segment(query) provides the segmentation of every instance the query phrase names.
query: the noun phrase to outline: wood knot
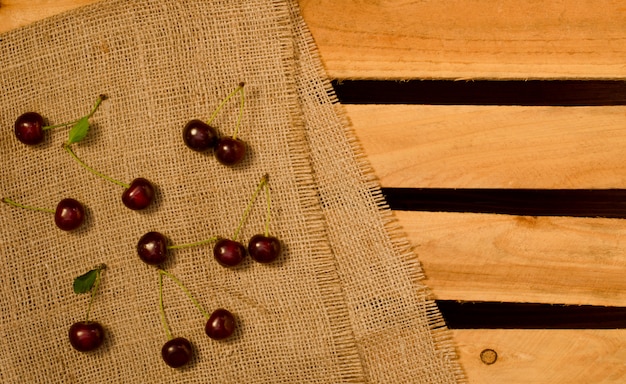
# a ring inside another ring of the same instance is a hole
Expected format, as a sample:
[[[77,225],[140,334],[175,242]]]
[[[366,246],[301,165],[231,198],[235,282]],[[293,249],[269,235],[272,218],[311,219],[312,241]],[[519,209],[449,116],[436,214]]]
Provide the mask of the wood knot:
[[[497,360],[497,356],[498,358],[496,351],[492,349],[484,349],[480,354],[480,358],[483,363],[487,365],[491,365],[495,363]]]

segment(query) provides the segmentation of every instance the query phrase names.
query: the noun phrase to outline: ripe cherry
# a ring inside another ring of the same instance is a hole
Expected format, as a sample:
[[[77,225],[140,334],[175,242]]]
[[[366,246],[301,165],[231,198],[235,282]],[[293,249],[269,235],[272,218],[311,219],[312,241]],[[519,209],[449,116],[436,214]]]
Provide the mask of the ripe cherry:
[[[269,263],[275,260],[280,255],[281,249],[280,241],[276,237],[257,234],[250,239],[248,245],[248,252],[253,260],[262,263]]]
[[[44,138],[44,129],[43,131],[44,124],[43,117],[39,114],[35,112],[26,112],[18,117],[15,122],[14,129],[15,127],[15,135],[20,142],[29,145],[35,145],[41,143]]]
[[[235,329],[236,325],[234,317],[230,311],[221,308],[214,311],[210,316],[206,323],[205,328],[205,333],[211,338],[215,340],[221,340],[226,338],[232,335]]]
[[[233,166],[242,161],[245,156],[246,152],[246,147],[245,143],[241,140],[233,137],[223,137],[218,141],[215,153],[216,158],[221,164],[229,166]]]
[[[244,246],[240,243],[236,241],[228,239],[221,239],[215,243],[213,253],[214,257],[219,264],[225,267],[234,267],[242,262],[246,255],[246,250]]]
[[[169,339],[163,346],[161,352],[162,358],[169,367],[178,368],[183,366],[191,360],[193,353],[191,343],[186,338],[180,337]]]
[[[200,152],[214,148],[218,141],[218,135],[215,129],[208,124],[198,119],[195,119],[188,122],[183,129],[183,139],[188,148]]]
[[[269,185],[268,186],[269,175],[265,174],[261,179],[257,188],[251,200],[251,204],[255,200],[257,195],[262,188],[264,188],[266,193],[266,210],[265,229],[264,233],[255,235],[249,240],[247,250],[251,257],[256,261],[262,263],[268,263],[273,261],[281,254],[281,244],[277,237],[269,235],[269,231],[271,216],[271,201]]]
[[[85,212],[81,203],[74,199],[70,198],[67,198],[60,201],[56,207],[55,216],[55,223],[61,230],[69,231],[77,228],[84,222]]]
[[[141,210],[147,208],[153,200],[155,195],[153,186],[146,178],[136,178],[131,182],[130,186],[126,189],[122,195],[122,201],[127,208],[134,210]]]
[[[167,258],[167,241],[164,235],[158,232],[148,232],[141,237],[137,245],[137,251],[141,260],[150,265],[158,265],[164,263]]]
[[[78,228],[84,221],[85,215],[84,207],[76,200],[69,198],[61,200],[57,205],[56,210],[45,208],[24,205],[14,201],[9,198],[5,197],[0,200],[9,205],[27,210],[47,212],[51,213],[55,215],[55,223],[60,229],[68,231]]]
[[[73,324],[72,325],[69,330],[69,339],[72,346],[77,350],[83,352],[91,351],[98,348],[103,342],[105,333],[103,327],[98,322],[92,321],[80,321]]]
[[[73,289],[75,293],[79,294],[91,292],[91,296],[86,313],[85,320],[74,323],[70,328],[68,334],[71,345],[78,351],[85,352],[93,350],[99,347],[102,343],[105,335],[103,327],[97,322],[89,320],[90,312],[95,296],[99,286],[101,275],[101,271],[107,267],[102,264],[74,279],[73,285]]]

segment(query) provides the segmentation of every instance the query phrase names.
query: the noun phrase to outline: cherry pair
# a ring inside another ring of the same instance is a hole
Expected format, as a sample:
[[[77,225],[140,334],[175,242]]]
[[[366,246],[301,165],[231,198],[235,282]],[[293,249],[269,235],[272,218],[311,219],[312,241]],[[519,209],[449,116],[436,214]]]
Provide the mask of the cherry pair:
[[[198,152],[203,152],[213,149],[217,159],[222,165],[233,166],[241,162],[245,156],[246,152],[246,144],[241,140],[237,138],[238,131],[240,126],[245,102],[244,91],[244,84],[242,81],[228,96],[224,98],[215,110],[207,122],[197,119],[193,119],[186,124],[183,129],[183,140],[187,147]],[[211,124],[225,104],[237,93],[240,93],[240,100],[239,115],[233,135],[230,137],[219,137],[217,130]]]
[[[252,206],[260,190],[264,188],[266,195],[266,215],[264,232],[251,237],[248,243],[247,252],[255,261],[262,263],[269,263],[277,259],[281,252],[281,244],[278,238],[269,234],[269,228],[271,216],[271,202],[269,184],[268,186],[269,175],[265,174],[261,179],[241,219],[237,229],[231,239],[222,239],[217,242],[214,248],[214,257],[222,266],[231,267],[238,265],[246,257],[246,248],[238,240],[240,232],[248,216]]]
[[[178,368],[187,364],[191,359],[193,355],[192,347],[190,342],[187,338],[181,337],[174,337],[168,325],[165,315],[165,310],[163,300],[163,276],[168,277],[178,285],[202,314],[206,320],[204,329],[207,336],[214,340],[222,340],[228,338],[234,333],[236,326],[235,318],[231,312],[222,308],[217,309],[210,314],[204,309],[180,280],[171,273],[162,269],[158,269],[159,281],[159,306],[162,324],[164,330],[168,340],[162,347],[161,352],[162,358],[167,365],[173,368]]]

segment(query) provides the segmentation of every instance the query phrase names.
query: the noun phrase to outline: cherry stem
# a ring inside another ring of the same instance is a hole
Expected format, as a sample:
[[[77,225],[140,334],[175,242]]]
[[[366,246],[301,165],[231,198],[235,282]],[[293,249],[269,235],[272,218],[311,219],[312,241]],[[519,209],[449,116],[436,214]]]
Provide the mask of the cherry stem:
[[[191,293],[184,285],[179,279],[172,274],[162,269],[159,269],[159,275],[162,276],[164,275],[168,277],[173,281],[180,287],[201,313],[204,317],[208,320],[210,316],[208,313],[193,296]]]
[[[166,320],[164,307],[163,300],[163,276],[160,272],[159,274],[159,305],[161,322],[165,332],[168,339],[169,340],[173,339],[173,336],[170,330]]]
[[[52,209],[44,208],[29,206],[18,203],[9,198],[5,197],[1,199],[3,200],[1,201],[9,205],[20,208],[29,210],[45,212],[51,213],[55,213],[55,210]]]
[[[233,139],[236,139],[238,132],[242,119],[245,101],[245,97],[244,94],[245,94],[243,86],[244,83],[241,83],[239,87],[240,91],[241,98],[240,99],[240,104],[238,117],[233,135],[232,136]]]
[[[260,190],[267,182],[269,175],[265,174],[261,179],[257,187],[246,208],[241,218],[233,237],[233,240],[237,241],[241,230],[248,216],[252,206]]]
[[[207,244],[215,241],[219,238],[217,237],[211,237],[211,238],[204,240],[196,242],[176,245],[169,245],[168,244],[167,249],[177,249],[188,248]]]
[[[267,205],[266,218],[264,235],[267,237],[269,236],[269,228],[271,216],[271,202],[269,185],[268,185],[266,181],[265,186]]]
[[[127,189],[130,188],[130,185],[117,180],[103,174],[97,171],[90,167],[86,164],[78,157],[67,143],[63,143],[63,148],[71,155],[74,160],[84,168],[95,175],[111,182]]]
[[[42,130],[47,130],[66,126],[71,125],[78,123],[81,119],[86,117],[88,120],[94,114],[101,103],[106,97],[106,96],[102,94],[100,95],[99,95],[94,106],[90,112],[85,116],[80,119],[74,120],[74,121],[57,124],[43,127]]]
[[[243,90],[244,82],[240,83],[238,87],[233,90],[227,97],[223,99],[211,116],[207,122],[209,126],[216,117],[223,107],[234,95]]]
[[[96,269],[96,277],[93,288],[91,290],[91,297],[88,306],[86,314],[85,322],[89,322],[89,316],[94,299],[100,283],[101,277],[101,271],[106,268],[106,264],[100,264]]]

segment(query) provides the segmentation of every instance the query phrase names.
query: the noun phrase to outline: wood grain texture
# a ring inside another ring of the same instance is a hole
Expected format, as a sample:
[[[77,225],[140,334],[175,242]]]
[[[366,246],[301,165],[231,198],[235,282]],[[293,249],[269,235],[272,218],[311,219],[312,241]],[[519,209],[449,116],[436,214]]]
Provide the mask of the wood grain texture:
[[[620,0],[597,1],[560,0],[551,2],[504,0],[493,2],[474,0],[441,2],[433,1],[406,1],[392,0],[370,1],[300,0],[304,17],[309,25],[331,76],[338,78],[555,78],[573,77],[592,78],[624,77],[626,73],[626,8]]]
[[[427,277],[426,284],[431,287],[437,299],[455,300],[500,301],[626,306],[626,282],[622,276],[626,267],[626,239],[622,236],[626,228],[626,221],[609,219],[539,217],[460,213],[411,212],[396,211],[394,214],[414,245]]]
[[[8,31],[54,15],[81,6],[96,2],[98,0],[2,0],[0,3],[0,33]]]
[[[590,384],[614,384],[623,383],[626,376],[626,330],[452,330],[460,355],[460,361],[472,383],[489,384]],[[489,366],[481,361],[480,354],[484,349],[493,349],[497,354],[497,361]]]
[[[363,148],[383,186],[387,187],[482,188],[626,188],[626,159],[623,149],[626,145],[626,107],[527,107],[505,106],[435,106],[413,105],[345,105],[346,109]]]

